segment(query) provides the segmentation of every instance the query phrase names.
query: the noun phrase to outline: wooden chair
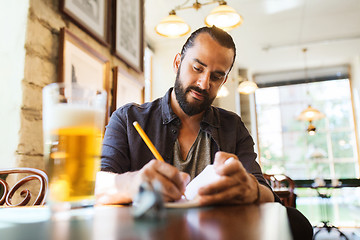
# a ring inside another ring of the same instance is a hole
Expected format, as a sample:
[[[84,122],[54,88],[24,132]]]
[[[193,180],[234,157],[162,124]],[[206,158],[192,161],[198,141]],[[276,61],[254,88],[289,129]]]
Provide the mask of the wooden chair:
[[[15,184],[10,188],[8,183],[4,179],[0,178],[0,189],[3,188],[2,194],[0,191],[0,206],[5,204],[5,206],[25,206],[30,202],[32,195],[28,189],[23,189],[20,194],[23,199],[20,203],[16,204],[12,204],[11,200],[14,195],[18,189],[28,182],[34,180],[39,180],[40,184],[39,192],[35,200],[32,205],[44,205],[46,197],[48,188],[48,178],[45,172],[37,169],[31,168],[10,168],[8,169],[0,169],[0,175],[21,174],[25,173],[26,174],[31,174],[22,178]]]
[[[294,193],[295,185],[294,181],[289,177],[285,175],[281,174],[263,174],[265,179],[269,182],[268,183],[279,197],[285,206],[292,207],[296,208],[296,194]]]

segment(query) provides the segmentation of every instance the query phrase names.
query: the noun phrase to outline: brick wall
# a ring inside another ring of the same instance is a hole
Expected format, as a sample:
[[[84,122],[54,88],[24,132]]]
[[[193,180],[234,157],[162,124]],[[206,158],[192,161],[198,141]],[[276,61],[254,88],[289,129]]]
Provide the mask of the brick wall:
[[[16,165],[44,169],[43,152],[42,125],[42,88],[48,84],[57,81],[58,73],[59,37],[61,28],[65,27],[84,41],[95,50],[110,60],[110,67],[119,66],[126,70],[138,79],[142,79],[141,75],[130,69],[117,58],[111,55],[109,47],[105,47],[92,38],[74,24],[65,16],[59,10],[59,0],[30,0],[26,33],[26,41],[25,46],[26,52],[25,61],[24,78],[22,82],[22,90],[23,100],[21,108],[21,122],[19,132],[19,142],[16,154]],[[109,73],[109,86],[113,85],[111,71]]]

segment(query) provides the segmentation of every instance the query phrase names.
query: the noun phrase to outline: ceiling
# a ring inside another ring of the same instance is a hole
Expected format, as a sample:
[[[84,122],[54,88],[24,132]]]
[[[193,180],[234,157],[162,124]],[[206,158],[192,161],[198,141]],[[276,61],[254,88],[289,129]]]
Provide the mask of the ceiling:
[[[351,63],[355,56],[360,56],[360,0],[227,0],[228,5],[234,8],[244,19],[243,25],[229,32],[233,37],[237,47],[237,56],[236,65],[240,68],[245,68],[254,73],[261,73],[282,71],[298,69],[317,67],[321,67]],[[176,39],[170,39],[157,35],[154,30],[156,24],[163,18],[168,15],[168,12],[176,6],[183,4],[187,0],[145,0],[145,36],[148,43],[156,50],[160,48],[175,48],[180,50],[189,35]],[[192,31],[203,26],[205,17],[218,4],[210,4],[197,11],[193,9],[189,9],[177,11],[177,15],[183,18],[190,26]],[[305,56],[302,50],[305,46],[308,50]],[[196,0],[189,0],[187,5],[191,5]],[[200,3],[209,2],[204,0]]]

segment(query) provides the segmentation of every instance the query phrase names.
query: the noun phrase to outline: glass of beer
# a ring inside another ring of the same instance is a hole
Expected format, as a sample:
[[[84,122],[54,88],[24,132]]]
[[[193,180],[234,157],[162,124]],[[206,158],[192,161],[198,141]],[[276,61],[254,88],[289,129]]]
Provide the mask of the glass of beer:
[[[61,210],[94,205],[94,193],[96,173],[99,171],[100,165],[101,148],[105,117],[107,96],[106,91],[80,86],[75,83],[53,83],[43,88],[43,119],[44,141],[44,155],[46,163],[47,173],[49,177],[49,195],[47,201],[53,210],[57,208]]]

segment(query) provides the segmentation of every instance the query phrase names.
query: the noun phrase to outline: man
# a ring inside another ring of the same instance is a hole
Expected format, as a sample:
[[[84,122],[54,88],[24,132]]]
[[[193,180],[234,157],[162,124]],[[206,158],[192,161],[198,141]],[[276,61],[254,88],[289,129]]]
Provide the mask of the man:
[[[188,182],[197,175],[209,164],[214,164],[214,168],[217,174],[221,176],[218,180],[198,190],[198,199],[201,205],[224,204],[242,204],[280,201],[278,197],[274,194],[264,179],[253,149],[253,140],[239,117],[235,114],[222,109],[211,106],[220,88],[226,81],[235,59],[236,51],[234,42],[229,34],[215,27],[204,27],[193,32],[184,45],[180,54],[175,55],[173,66],[176,76],[174,88],[169,90],[164,97],[143,105],[127,104],[113,113],[105,133],[101,165],[102,171],[97,174],[96,192],[97,202],[102,204],[121,203],[130,203],[138,191],[141,183],[145,181],[150,182],[156,180],[162,183],[162,193],[165,201],[174,201],[180,199]],[[295,240],[312,239],[312,227],[308,221],[300,212],[293,208],[287,208],[291,229]],[[164,159],[166,163],[156,160],[133,126],[133,121],[138,121]]]
[[[264,179],[253,149],[254,142],[241,120],[236,114],[210,106],[220,88],[226,81],[235,60],[236,51],[234,43],[230,35],[216,27],[205,27],[197,30],[189,38],[183,47],[181,54],[176,54],[173,65],[176,76],[175,89],[170,89],[164,97],[142,105],[128,104],[114,112],[107,127],[103,143],[103,155],[101,165],[102,172],[98,176],[96,193],[99,203],[127,203],[131,202],[143,181],[151,181],[155,179],[161,182],[165,201],[174,201],[180,199],[187,183],[204,169],[209,164],[214,164],[215,171],[221,176],[219,180],[200,189],[198,193],[200,204],[205,205],[224,203],[235,204],[242,204],[274,201],[274,195]],[[133,121],[138,121],[161,154],[167,163],[156,160],[151,160],[153,156],[132,125]]]

